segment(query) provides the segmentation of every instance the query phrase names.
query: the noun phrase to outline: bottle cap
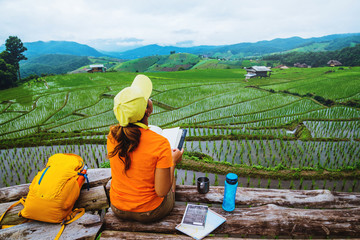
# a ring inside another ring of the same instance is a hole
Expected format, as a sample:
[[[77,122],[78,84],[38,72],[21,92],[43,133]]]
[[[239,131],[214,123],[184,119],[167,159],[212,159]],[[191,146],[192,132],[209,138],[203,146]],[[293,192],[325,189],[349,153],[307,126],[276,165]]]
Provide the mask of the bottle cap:
[[[232,184],[233,185],[237,183],[238,181],[238,176],[236,174],[232,173],[228,173],[226,176],[226,181],[228,184]]]

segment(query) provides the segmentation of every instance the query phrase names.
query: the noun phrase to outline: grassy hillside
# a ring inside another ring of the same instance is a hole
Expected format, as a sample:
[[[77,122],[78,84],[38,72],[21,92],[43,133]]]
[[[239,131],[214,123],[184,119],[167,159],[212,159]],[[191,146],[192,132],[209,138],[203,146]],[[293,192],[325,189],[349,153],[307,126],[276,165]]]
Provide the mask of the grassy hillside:
[[[178,111],[183,113],[182,108],[192,103],[197,99],[207,99],[207,101],[216,101],[217,92],[211,88],[232,86],[231,90],[237,90],[251,93],[255,92],[264,95],[285,96],[292,99],[312,100],[311,96],[318,95],[334,101],[339,104],[345,100],[351,99],[359,101],[360,83],[360,67],[353,67],[329,72],[330,68],[302,69],[294,68],[286,70],[274,69],[270,78],[262,79],[254,78],[245,83],[244,78],[245,70],[241,69],[217,70],[197,70],[174,72],[148,73],[154,83],[154,99],[164,103],[174,108],[179,108]],[[102,74],[81,74],[59,75],[46,77],[44,82],[34,83],[30,86],[26,85],[8,90],[2,90],[0,95],[1,107],[1,138],[5,138],[13,131],[21,133],[23,127],[30,128],[36,132],[39,123],[45,123],[44,129],[53,130],[56,125],[64,126],[63,130],[82,130],[77,127],[65,127],[71,123],[61,117],[63,124],[59,124],[58,118],[52,116],[51,111],[46,111],[49,102],[42,99],[52,99],[53,114],[64,116],[64,108],[59,109],[55,106],[55,102],[61,106],[63,105],[71,111],[65,111],[70,119],[79,117],[70,115],[74,112],[80,112],[91,106],[90,95],[94,100],[93,105],[97,102],[108,102],[107,98],[102,95],[103,93],[110,94],[115,94],[122,88],[131,82],[136,73],[118,72],[109,72]],[[76,106],[69,108],[69,98],[77,98],[85,95],[85,101],[75,101]],[[11,121],[13,115],[25,115],[21,118],[26,122],[24,126],[17,121]],[[205,95],[197,87],[205,85],[210,89]],[[172,125],[167,118],[163,118],[160,125]],[[104,108],[99,108],[100,111],[111,110],[111,99],[109,99],[109,105]],[[191,123],[194,119],[190,113],[185,122]],[[39,115],[33,113],[40,111],[44,118],[39,122]],[[229,102],[222,102],[224,106],[234,103],[234,99]],[[41,103],[44,104],[44,108],[38,110],[37,106]],[[207,120],[216,124],[215,120],[211,118]],[[169,111],[168,114],[174,114],[176,111]],[[249,88],[247,86],[253,86],[260,89]],[[30,114],[36,116],[34,119],[30,118]],[[309,96],[300,97],[311,92]],[[96,111],[90,114],[95,117]],[[250,97],[256,99],[256,95]],[[91,95],[90,92],[97,92]],[[89,119],[85,118],[84,123]],[[182,94],[172,94],[178,92]],[[58,100],[57,96],[62,96]],[[232,119],[236,123],[236,118]],[[174,55],[175,59],[180,60]],[[67,94],[67,99],[64,99]]]
[[[360,131],[360,108],[346,106],[342,103],[350,100],[360,102],[360,66],[351,68],[330,68],[273,70],[270,78],[244,80],[245,69],[217,69],[146,73],[153,81],[153,93],[154,111],[150,119],[150,124],[162,127],[181,126],[189,131],[185,146],[187,154],[179,168],[200,172],[204,171],[216,174],[224,174],[222,166],[231,166],[233,171],[246,178],[255,177],[260,180],[276,181],[281,188],[280,179],[290,179],[292,186],[296,180],[299,188],[304,190],[305,181],[310,181],[306,188],[324,188],[356,191],[360,191]],[[42,81],[6,90],[0,91],[0,145],[2,149],[0,156],[1,161],[0,170],[3,185],[28,182],[43,165],[47,157],[56,152],[73,152],[83,157],[90,167],[99,167],[106,159],[106,136],[109,130],[109,126],[116,123],[113,111],[113,96],[125,87],[129,86],[137,73],[121,72],[88,73],[48,76]],[[315,96],[333,100],[335,104],[328,106],[318,101]],[[181,59],[182,55],[172,55],[174,62],[179,63],[192,60]],[[193,163],[201,161],[203,168]],[[320,184],[314,180],[324,179]],[[11,173],[22,172],[19,176]]]
[[[157,56],[149,56],[151,57],[146,57],[138,59],[127,61],[123,63],[118,64],[113,67],[110,70],[130,72],[144,72],[146,71],[158,61],[159,61],[160,58]]]
[[[178,53],[176,54],[157,56],[146,57],[128,61],[123,63],[119,64],[111,69],[110,70],[120,71],[135,72],[149,72],[170,71],[187,70],[191,68],[198,63],[200,59],[197,55],[185,53]]]
[[[221,60],[215,59],[202,58],[197,55],[185,53],[179,53],[170,55],[154,56],[141,58],[120,63],[108,70],[111,71],[140,72],[159,72],[163,71],[167,72],[174,71],[179,71],[193,69],[223,69],[240,68],[244,66],[250,66],[257,65],[262,63],[255,61],[251,63],[247,60],[241,61],[226,60],[222,59]]]
[[[194,67],[193,65],[192,69],[223,69],[240,68],[242,65],[243,61],[231,61],[212,59],[207,59],[199,61]]]
[[[334,39],[330,41],[314,42],[310,42],[288,51],[289,52],[294,52],[292,51],[301,52],[312,52],[329,51],[333,51],[342,49],[348,47],[353,47],[360,43],[360,36],[352,36],[344,38]]]

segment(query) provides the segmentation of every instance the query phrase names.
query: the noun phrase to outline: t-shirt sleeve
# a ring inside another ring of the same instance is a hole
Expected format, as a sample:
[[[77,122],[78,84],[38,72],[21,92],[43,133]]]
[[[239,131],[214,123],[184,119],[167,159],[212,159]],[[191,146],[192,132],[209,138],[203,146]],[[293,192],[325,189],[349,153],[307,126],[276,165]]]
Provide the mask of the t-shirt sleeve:
[[[165,138],[163,142],[159,147],[159,157],[156,166],[156,168],[168,168],[173,166],[172,155],[172,151],[170,145],[170,144]]]
[[[107,137],[107,148],[108,154],[112,152],[114,150],[116,143],[115,145],[115,141],[111,135],[111,133],[109,133]]]

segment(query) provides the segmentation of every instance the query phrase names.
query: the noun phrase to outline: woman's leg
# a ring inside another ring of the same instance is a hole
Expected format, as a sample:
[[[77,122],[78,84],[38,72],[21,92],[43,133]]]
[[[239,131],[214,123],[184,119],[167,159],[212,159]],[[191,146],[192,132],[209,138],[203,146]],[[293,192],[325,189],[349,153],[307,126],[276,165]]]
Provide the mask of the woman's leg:
[[[141,222],[154,222],[159,220],[163,218],[169,214],[172,210],[174,206],[175,202],[175,193],[171,189],[165,198],[164,196],[164,199],[160,206],[155,209],[151,211],[138,213],[139,212],[133,212],[123,211],[118,209],[112,205],[111,206],[112,209],[115,215],[120,218],[126,220],[135,220]]]

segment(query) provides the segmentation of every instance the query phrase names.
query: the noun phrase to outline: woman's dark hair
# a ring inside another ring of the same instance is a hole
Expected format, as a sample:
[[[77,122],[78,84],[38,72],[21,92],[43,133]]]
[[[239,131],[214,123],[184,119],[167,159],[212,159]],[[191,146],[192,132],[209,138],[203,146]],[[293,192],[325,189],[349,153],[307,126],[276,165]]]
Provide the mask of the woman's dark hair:
[[[118,143],[118,144],[114,149],[113,151],[109,153],[109,157],[113,157],[116,155],[118,155],[120,159],[124,164],[124,168],[125,174],[128,169],[129,169],[131,165],[131,161],[130,154],[132,152],[138,147],[140,140],[141,132],[138,126],[137,126],[133,124],[129,124],[129,126],[125,127],[119,126],[121,125],[116,125],[111,127],[110,132],[112,136]]]

